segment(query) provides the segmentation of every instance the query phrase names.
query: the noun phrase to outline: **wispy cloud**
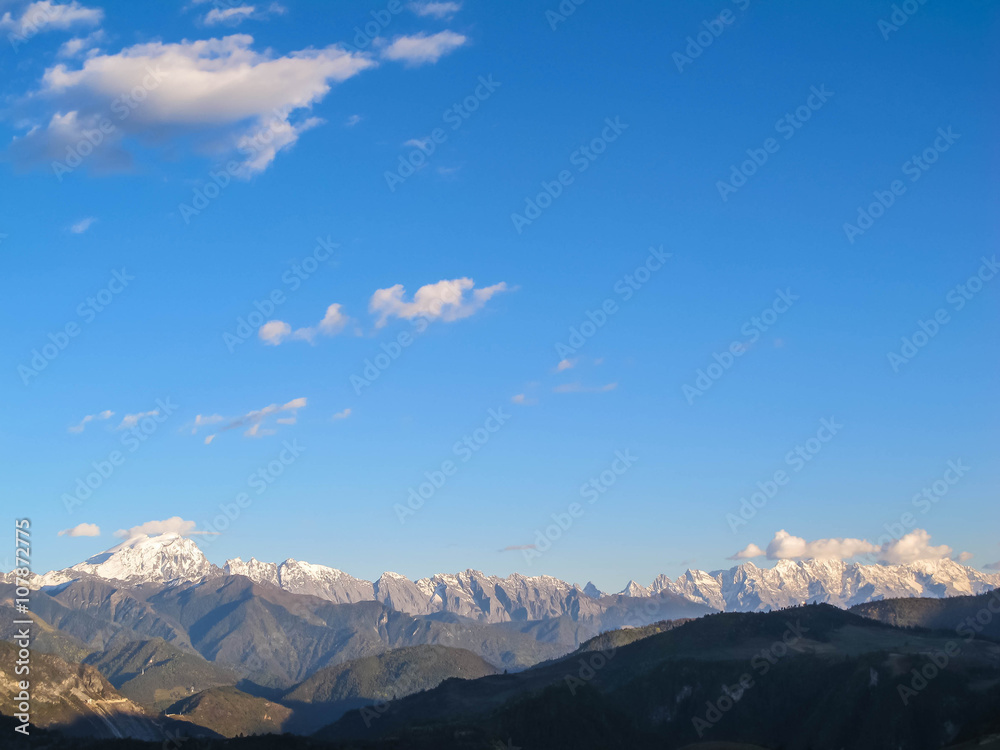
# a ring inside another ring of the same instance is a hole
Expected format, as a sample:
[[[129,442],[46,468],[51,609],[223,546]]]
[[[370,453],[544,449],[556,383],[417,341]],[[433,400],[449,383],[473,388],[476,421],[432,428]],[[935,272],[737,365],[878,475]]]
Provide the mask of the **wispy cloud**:
[[[137,424],[139,420],[145,417],[154,417],[159,415],[159,409],[133,414],[126,414],[117,428],[119,430],[131,428]]]
[[[515,404],[522,405],[532,405],[537,404],[537,399],[527,397],[525,393],[520,393],[511,397],[511,402]]]
[[[213,425],[221,422],[226,419],[220,414],[206,415],[198,414],[192,424],[191,435],[196,434],[199,427]]]
[[[205,438],[204,443],[209,444],[221,433],[235,429],[246,428],[244,435],[248,437],[263,437],[272,434],[276,431],[263,426],[264,422],[271,416],[275,416],[275,423],[281,423],[276,415],[283,414],[289,415],[280,419],[285,419],[285,424],[294,423],[297,411],[307,406],[307,398],[301,397],[290,401],[284,404],[272,404],[261,409],[251,411],[230,421],[217,432],[209,435]],[[291,418],[291,422],[286,421]]]
[[[407,7],[413,12],[420,16],[441,19],[445,19],[449,18],[459,11],[462,7],[460,2],[432,2],[410,2]]]
[[[75,223],[69,227],[69,232],[76,234],[81,234],[87,231],[97,220],[95,217],[87,217]]]
[[[577,360],[563,359],[557,364],[556,368],[556,372],[560,372],[571,369],[575,366]]]
[[[275,2],[265,8],[254,5],[231,5],[225,8],[216,7],[209,11],[201,20],[207,26],[223,25],[230,26],[236,26],[247,20],[264,20],[275,15],[280,15],[286,12],[287,8]],[[196,4],[203,4],[204,0],[196,0]]]
[[[42,32],[53,30],[67,30],[75,26],[92,26],[100,23],[104,16],[102,9],[85,7],[75,0],[69,3],[59,4],[46,0],[29,3],[20,16],[15,18],[9,11],[0,16],[0,31],[10,32],[15,36],[11,41],[16,41],[17,37],[29,37]]]
[[[87,415],[77,424],[69,427],[67,431],[74,433],[80,433],[84,431],[86,425],[90,422],[96,420],[106,420],[113,416],[114,412],[110,410],[106,410],[95,414]]]
[[[345,408],[345,409],[332,415],[332,420],[340,420],[345,419],[351,416],[352,412],[351,408]]]
[[[355,114],[350,116],[346,119],[344,123],[346,127],[353,127],[360,123],[363,119],[361,115]]]
[[[423,33],[407,36],[396,36],[391,43],[383,39],[376,40],[381,48],[381,57],[388,60],[400,61],[411,67],[436,62],[443,56],[456,49],[466,44],[468,40],[466,36],[451,31],[445,30],[432,35]]]
[[[511,545],[499,550],[500,552],[515,551],[533,549],[537,548],[535,544],[527,544],[523,545]]]
[[[59,531],[57,536],[80,537],[96,537],[100,535],[100,529],[98,525],[90,523],[81,523],[72,528]]]
[[[558,385],[552,389],[554,393],[589,393],[608,392],[616,389],[618,384],[614,382],[599,386],[585,386],[579,382]]]

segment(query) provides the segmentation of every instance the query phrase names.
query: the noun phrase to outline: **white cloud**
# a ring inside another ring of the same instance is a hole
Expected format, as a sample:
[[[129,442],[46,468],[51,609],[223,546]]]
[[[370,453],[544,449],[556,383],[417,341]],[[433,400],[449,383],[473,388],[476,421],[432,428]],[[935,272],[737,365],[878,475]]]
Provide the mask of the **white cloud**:
[[[273,404],[258,410],[253,410],[241,416],[231,420],[216,433],[208,435],[204,441],[205,445],[212,443],[219,433],[235,429],[246,427],[244,435],[248,437],[262,437],[275,434],[275,430],[266,428],[262,425],[269,417],[274,416],[276,423],[289,424],[294,424],[294,419],[290,422],[286,421],[297,416],[297,411],[307,406],[307,398],[301,397],[292,400],[284,404]],[[276,415],[288,413],[284,418]]]
[[[444,19],[449,18],[461,9],[461,3],[457,2],[410,2],[407,7],[417,15],[426,17],[428,16],[440,19]]]
[[[203,22],[207,25],[214,25],[226,23],[237,25],[250,16],[256,11],[254,6],[243,5],[222,9],[218,8],[214,8],[205,15]]]
[[[155,416],[159,415],[159,409],[133,414],[126,414],[117,428],[118,430],[130,428],[136,425],[140,419],[150,416]]]
[[[974,554],[966,551],[961,552],[957,558],[958,562],[966,562],[974,557]]]
[[[755,544],[751,543],[746,547],[728,558],[726,558],[732,560],[749,559],[763,556],[767,553]]]
[[[198,427],[216,424],[225,420],[225,418],[220,414],[206,415],[198,414],[195,419],[192,425],[191,434],[196,434]]]
[[[880,559],[890,564],[905,564],[914,562],[918,560],[934,560],[943,559],[951,556],[953,552],[949,546],[945,545],[934,547],[930,545],[930,534],[922,529],[915,529],[899,539],[885,544],[880,551]]]
[[[939,560],[953,556],[952,549],[946,545],[934,546],[930,545],[930,534],[922,529],[915,529],[902,537],[879,546],[863,539],[853,538],[829,538],[810,541],[800,537],[793,536],[784,530],[777,531],[765,551],[752,543],[728,559],[742,559],[764,556],[771,560],[792,559],[831,559],[842,560],[862,556],[888,564],[906,564],[922,560]]]
[[[168,533],[174,533],[184,536],[190,536],[196,534],[207,534],[213,532],[195,531],[197,525],[195,521],[185,520],[178,516],[175,516],[164,520],[154,520],[126,529],[120,529],[115,532],[114,536],[128,540],[141,535],[153,536]]]
[[[74,37],[61,44],[56,56],[70,58],[75,57],[85,52],[89,55],[98,52],[97,45],[105,40],[106,36],[103,30],[98,29],[84,37]]]
[[[88,8],[79,4],[76,0],[66,4],[59,4],[45,0],[29,4],[20,17],[14,18],[10,12],[5,12],[0,18],[0,31],[11,32],[14,36],[12,42],[28,38],[38,33],[50,30],[66,30],[79,25],[95,25],[100,23],[103,18],[103,10],[95,8]]]
[[[100,529],[98,525],[89,523],[81,523],[74,527],[69,529],[59,531],[57,536],[82,537],[96,537],[100,535]]]
[[[477,289],[472,278],[449,279],[420,287],[414,295],[412,302],[404,300],[405,291],[403,285],[397,284],[391,287],[377,290],[372,296],[369,305],[369,311],[379,316],[375,327],[383,327],[391,317],[407,319],[422,317],[429,321],[440,320],[449,322],[468,317],[480,310],[494,294],[508,289],[505,282]]]
[[[69,426],[68,431],[75,433],[80,433],[84,431],[86,424],[94,420],[106,420],[113,416],[114,412],[110,410],[106,410],[96,414],[86,415],[77,425]]]
[[[227,8],[215,7],[202,18],[202,23],[208,26],[224,24],[230,26],[240,25],[245,20],[265,20],[272,16],[286,13],[286,8],[277,3],[272,3],[266,8],[259,8],[254,5],[232,5]]]
[[[345,408],[345,409],[332,415],[332,420],[340,420],[348,418],[352,412],[351,408]]]
[[[769,559],[845,559],[861,554],[878,552],[879,547],[865,540],[848,538],[840,539],[822,539],[809,542],[803,538],[790,535],[786,530],[779,530],[768,545],[766,554]]]
[[[465,36],[451,31],[445,30],[432,35],[423,33],[407,36],[396,36],[391,43],[387,43],[384,39],[376,40],[381,46],[381,56],[385,59],[403,62],[409,66],[416,66],[424,64],[437,62],[442,56],[464,45],[469,40]]]
[[[299,110],[307,111],[330,91],[331,85],[348,79],[377,64],[367,53],[348,51],[336,45],[277,56],[270,50],[254,51],[252,35],[236,34],[225,37],[172,43],[154,42],[134,45],[114,54],[94,54],[74,67],[62,62],[46,70],[36,100],[48,103],[52,112],[46,125],[38,124],[10,145],[16,162],[28,165],[65,158],[66,148],[79,142],[85,130],[92,130],[106,119],[114,127],[85,163],[92,168],[126,168],[130,162],[124,149],[130,138],[152,148],[187,149],[221,160],[242,149],[244,178],[266,169],[278,152],[291,146],[304,131],[320,123],[317,118],[295,116]],[[144,99],[124,117],[108,117],[109,103],[138,86],[144,89]]]
[[[74,224],[69,227],[69,231],[75,234],[81,234],[87,231],[97,220],[95,217],[87,217]]]
[[[276,320],[265,323],[258,331],[258,337],[266,344],[277,346],[284,340],[289,337],[300,340],[313,341],[317,334],[332,336],[342,331],[351,319],[342,313],[342,305],[338,303],[329,305],[322,320],[314,327],[297,328],[294,332],[288,323]]]
[[[571,369],[575,366],[576,360],[564,359],[558,362],[556,369],[556,372],[561,372],[566,370]]]
[[[258,331],[258,336],[265,344],[277,346],[282,340],[291,334],[291,327],[288,323],[277,320],[272,320],[261,326]]]
[[[363,118],[359,114],[355,114],[348,117],[344,124],[347,127],[353,127],[361,122]]]
[[[609,392],[617,388],[617,382],[608,383],[602,386],[585,386],[579,382],[557,385],[553,390],[554,393],[586,393]]]

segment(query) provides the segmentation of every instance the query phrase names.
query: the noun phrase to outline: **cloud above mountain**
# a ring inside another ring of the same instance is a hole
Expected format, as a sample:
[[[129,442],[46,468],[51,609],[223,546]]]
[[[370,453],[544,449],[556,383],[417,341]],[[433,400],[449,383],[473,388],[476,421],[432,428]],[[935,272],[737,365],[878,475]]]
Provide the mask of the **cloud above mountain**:
[[[79,537],[96,537],[100,535],[100,529],[97,524],[87,523],[81,523],[76,526],[69,529],[62,530],[58,532],[58,536]]]
[[[189,536],[195,534],[203,534],[208,532],[194,531],[197,525],[195,521],[185,520],[178,516],[162,520],[152,520],[127,529],[120,529],[114,533],[114,536],[128,540],[144,535],[153,536],[169,533],[175,533],[181,536]]]
[[[830,538],[808,541],[801,537],[794,536],[782,529],[776,533],[765,550],[752,543],[728,558],[735,560],[762,557],[773,560],[831,559],[842,560],[861,556],[889,564],[906,564],[922,560],[937,560],[952,557],[953,549],[946,545],[934,546],[930,544],[930,534],[924,529],[915,529],[902,537],[879,545],[858,538]]]

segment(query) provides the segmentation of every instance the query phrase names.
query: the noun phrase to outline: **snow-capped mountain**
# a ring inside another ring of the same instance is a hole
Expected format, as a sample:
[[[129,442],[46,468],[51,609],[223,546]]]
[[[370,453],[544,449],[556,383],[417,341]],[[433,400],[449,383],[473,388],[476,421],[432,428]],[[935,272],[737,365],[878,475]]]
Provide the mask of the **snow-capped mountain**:
[[[237,575],[293,593],[311,595],[341,604],[376,600],[395,610],[418,616],[446,612],[486,622],[528,621],[568,616],[577,621],[595,617],[624,601],[652,597],[701,605],[715,610],[744,611],[767,610],[816,601],[847,607],[877,599],[905,597],[942,597],[983,593],[1000,585],[1000,574],[987,574],[948,559],[920,561],[904,565],[865,565],[835,560],[783,560],[767,569],[748,562],[727,570],[710,572],[689,570],[674,580],[662,574],[647,587],[632,580],[617,596],[605,595],[589,582],[585,588],[548,576],[489,576],[474,570],[414,580],[388,571],[375,581],[361,580],[335,568],[289,559],[279,564],[234,558],[220,568],[209,562],[195,542],[176,533],[136,537],[70,568],[35,577],[32,584],[37,587],[58,585],[86,575],[133,584],[143,583],[170,584],[196,581],[220,575]]]
[[[176,533],[167,533],[154,536],[138,535],[102,553],[93,556],[85,561],[65,570],[47,573],[38,579],[37,585],[43,586],[56,585],[72,580],[81,573],[108,579],[124,581],[131,584],[144,583],[166,583],[197,580],[220,573],[220,569],[209,562],[195,542]]]
[[[986,574],[948,559],[918,561],[903,565],[865,565],[837,560],[780,560],[771,568],[760,568],[750,561],[728,570],[709,573],[690,570],[673,581],[661,574],[649,588],[651,593],[670,592],[720,610],[749,611],[772,609],[816,601],[844,607],[879,599],[917,597],[941,597],[979,594],[1000,586],[1000,574]]]

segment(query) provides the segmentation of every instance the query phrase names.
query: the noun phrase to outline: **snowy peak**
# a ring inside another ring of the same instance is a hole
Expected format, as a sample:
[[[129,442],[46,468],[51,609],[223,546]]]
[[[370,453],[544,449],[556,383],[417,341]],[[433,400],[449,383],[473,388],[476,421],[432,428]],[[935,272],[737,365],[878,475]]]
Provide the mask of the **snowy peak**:
[[[630,580],[627,586],[619,593],[622,595],[632,597],[648,597],[651,593],[650,589],[642,586],[633,580]]]
[[[675,580],[660,576],[652,586],[654,592],[667,591],[721,610],[746,611],[773,609],[817,601],[845,607],[878,599],[920,597],[941,597],[984,593],[1000,585],[1000,575],[985,574],[949,559],[920,561],[897,565],[865,565],[837,560],[811,559],[807,560],[781,560],[771,568],[761,568],[748,562],[727,570],[708,573],[690,570]]]
[[[192,540],[175,533],[167,533],[155,536],[138,535],[63,572],[68,575],[71,571],[93,575],[107,579],[125,581],[131,583],[164,583],[199,580],[219,572],[208,560]]]
[[[232,558],[221,570],[210,563],[193,541],[172,532],[152,537],[139,535],[68,569],[33,578],[32,586],[58,585],[87,574],[131,584],[197,581],[216,574],[238,575],[294,593],[316,596],[338,604],[377,600],[390,608],[418,616],[446,612],[487,622],[537,620],[568,615],[576,619],[592,616],[607,606],[599,600],[605,595],[590,582],[584,589],[550,576],[527,576],[515,573],[503,578],[470,569],[454,574],[440,574],[414,581],[398,573],[385,572],[374,582],[356,578],[338,569],[288,558],[282,564]],[[986,574],[948,559],[918,561],[903,565],[865,565],[837,560],[780,560],[772,568],[762,568],[748,561],[727,570],[711,571],[689,570],[674,580],[661,574],[647,587],[632,580],[618,595],[629,597],[673,596],[717,610],[754,611],[779,608],[817,601],[844,607],[879,599],[907,597],[943,597],[984,593],[1000,586],[1000,574]]]

